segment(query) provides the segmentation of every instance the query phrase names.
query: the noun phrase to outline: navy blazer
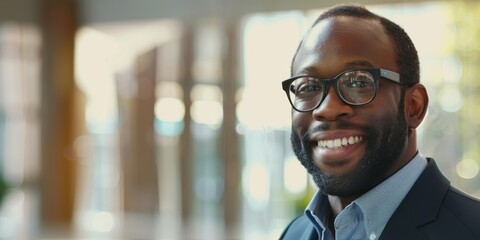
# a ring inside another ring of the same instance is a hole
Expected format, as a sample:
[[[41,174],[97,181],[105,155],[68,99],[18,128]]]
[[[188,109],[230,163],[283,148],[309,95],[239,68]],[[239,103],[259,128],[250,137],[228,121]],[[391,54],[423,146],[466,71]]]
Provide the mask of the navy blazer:
[[[428,159],[428,165],[402,201],[387,223],[379,239],[386,240],[480,240],[480,201],[469,196],[450,186],[450,182],[441,173],[433,159]],[[279,239],[290,240],[315,239],[317,235],[312,223],[309,221],[307,216],[304,214],[291,222]]]

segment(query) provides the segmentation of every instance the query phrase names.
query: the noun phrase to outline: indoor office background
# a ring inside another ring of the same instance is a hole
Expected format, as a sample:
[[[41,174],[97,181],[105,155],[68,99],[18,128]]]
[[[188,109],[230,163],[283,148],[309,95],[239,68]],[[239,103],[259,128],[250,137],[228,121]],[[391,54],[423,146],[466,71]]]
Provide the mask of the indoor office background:
[[[303,210],[316,189],[290,149],[290,106],[279,83],[289,77],[290,61],[300,39],[321,10],[340,1],[220,0],[199,1],[149,0],[136,1],[124,0],[4,0],[0,5],[0,239],[276,239],[289,221]],[[476,1],[371,1],[364,1],[371,9],[399,23],[411,36],[419,51],[422,81],[427,86],[431,101],[426,120],[418,130],[420,150],[426,155],[435,157],[441,169],[451,180],[453,185],[480,198],[480,108],[479,103],[480,79],[480,4]]]

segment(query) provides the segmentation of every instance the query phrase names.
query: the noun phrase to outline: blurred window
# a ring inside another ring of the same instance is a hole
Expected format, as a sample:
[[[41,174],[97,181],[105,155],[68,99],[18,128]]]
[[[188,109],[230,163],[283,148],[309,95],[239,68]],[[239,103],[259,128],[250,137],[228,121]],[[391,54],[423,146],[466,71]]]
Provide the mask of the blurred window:
[[[40,54],[41,44],[41,36],[37,27],[30,25],[11,22],[0,24],[0,178],[1,184],[6,183],[10,188],[2,203],[0,210],[0,238],[13,236],[16,228],[28,228],[31,223],[30,219],[35,218],[35,212],[27,211],[35,206],[36,194],[35,187],[38,180],[40,167],[40,141],[40,81],[41,75],[40,68],[41,58]]]

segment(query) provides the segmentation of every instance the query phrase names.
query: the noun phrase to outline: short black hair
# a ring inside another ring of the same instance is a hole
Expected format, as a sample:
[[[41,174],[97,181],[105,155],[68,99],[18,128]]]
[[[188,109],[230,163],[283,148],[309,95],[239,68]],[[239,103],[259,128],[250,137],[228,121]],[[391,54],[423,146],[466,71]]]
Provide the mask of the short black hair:
[[[364,19],[369,19],[379,21],[384,28],[387,34],[391,40],[395,48],[394,50],[396,54],[396,62],[401,78],[401,82],[408,86],[411,86],[420,82],[420,70],[418,54],[416,49],[412,41],[404,29],[397,24],[383,17],[371,12],[364,6],[352,4],[341,4],[328,9],[319,16],[314,22],[310,29],[311,29],[322,20],[333,17],[342,16],[352,17]],[[298,52],[302,45],[303,39],[297,48],[292,61],[291,70],[293,75],[293,65]]]

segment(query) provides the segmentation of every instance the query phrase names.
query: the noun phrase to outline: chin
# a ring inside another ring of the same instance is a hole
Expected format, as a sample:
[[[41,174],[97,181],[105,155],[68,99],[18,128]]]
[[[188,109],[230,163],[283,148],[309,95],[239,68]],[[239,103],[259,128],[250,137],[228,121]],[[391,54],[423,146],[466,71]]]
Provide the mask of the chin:
[[[320,191],[322,191],[324,194],[342,197],[349,197],[354,196],[361,195],[367,192],[379,183],[384,178],[379,178],[379,176],[373,176],[364,174],[357,169],[341,174],[331,174],[321,171],[319,168],[318,171],[311,173],[313,179]]]
[[[396,172],[391,170],[397,163],[404,152],[406,144],[406,122],[397,119],[397,121],[393,120],[385,121],[387,123],[379,129],[374,127],[365,127],[362,131],[366,133],[365,145],[365,149],[359,160],[343,171],[333,171],[316,165],[313,156],[313,152],[310,146],[308,133],[302,138],[292,132],[291,139],[293,149],[297,157],[301,163],[312,176],[315,183],[323,193],[336,196],[345,197],[358,196],[368,191],[380,183],[387,178],[389,173]]]

